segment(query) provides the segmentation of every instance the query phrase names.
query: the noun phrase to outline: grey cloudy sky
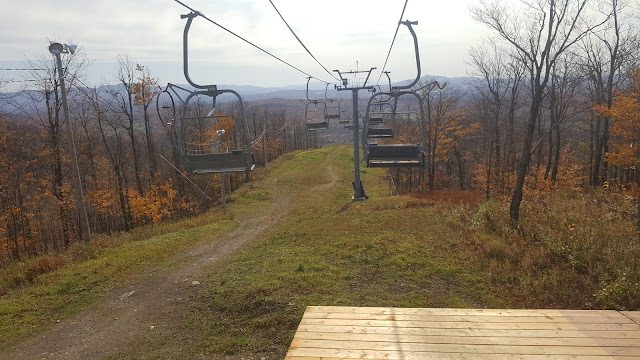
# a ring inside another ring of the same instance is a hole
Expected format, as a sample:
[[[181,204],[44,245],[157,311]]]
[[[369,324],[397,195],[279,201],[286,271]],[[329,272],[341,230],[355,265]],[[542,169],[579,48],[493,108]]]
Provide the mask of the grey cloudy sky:
[[[0,68],[23,66],[26,60],[47,54],[48,40],[77,43],[93,63],[86,73],[91,84],[113,83],[117,55],[127,55],[134,61],[148,66],[161,82],[185,83],[182,73],[182,33],[185,21],[178,16],[189,11],[172,0],[59,0],[0,0]],[[289,24],[312,52],[328,69],[355,70],[357,60],[360,70],[375,67],[381,70],[405,0],[272,0]],[[268,86],[305,84],[305,75],[291,69],[244,43],[201,18],[196,18],[190,33],[192,78],[199,83]],[[404,19],[420,22],[415,28],[418,35],[422,61],[423,74],[450,76],[464,76],[467,72],[466,60],[469,47],[478,43],[489,32],[471,19],[468,4],[473,0],[409,0]],[[312,75],[328,81],[333,79],[308,56],[283,23],[268,0],[183,0],[190,6],[242,36]],[[407,29],[401,27],[387,67],[395,81],[416,76],[411,38]],[[0,79],[20,79],[21,73],[2,71]]]

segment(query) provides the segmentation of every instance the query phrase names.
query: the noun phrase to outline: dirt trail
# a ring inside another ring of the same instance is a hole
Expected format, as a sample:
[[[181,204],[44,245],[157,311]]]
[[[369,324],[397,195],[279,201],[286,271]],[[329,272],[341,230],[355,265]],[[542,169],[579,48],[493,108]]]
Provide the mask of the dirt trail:
[[[268,210],[251,218],[241,220],[236,229],[220,238],[216,236],[210,243],[177,255],[167,263],[175,264],[164,268],[158,268],[145,275],[139,276],[132,284],[116,289],[88,309],[55,325],[52,329],[21,342],[20,347],[0,355],[0,359],[22,360],[45,359],[96,359],[109,357],[135,347],[142,342],[149,343],[149,337],[171,336],[177,329],[170,329],[172,313],[179,307],[184,308],[191,290],[196,287],[199,276],[211,265],[229,257],[243,247],[260,238],[263,233],[284,216],[289,210],[293,194],[272,188],[276,200]]]

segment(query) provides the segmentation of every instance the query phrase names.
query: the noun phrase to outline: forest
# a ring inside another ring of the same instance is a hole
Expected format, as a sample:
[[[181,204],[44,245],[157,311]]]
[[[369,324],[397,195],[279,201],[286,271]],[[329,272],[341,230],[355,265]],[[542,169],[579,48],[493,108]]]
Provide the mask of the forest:
[[[416,132],[426,129],[425,168],[395,168],[389,170],[391,192],[419,197],[442,192],[480,193],[486,201],[509,205],[506,211],[514,229],[524,219],[520,209],[543,208],[549,199],[571,196],[597,202],[607,198],[606,203],[626,209],[633,203],[638,211],[620,213],[621,224],[635,223],[636,229],[626,229],[636,237],[640,226],[640,174],[636,168],[640,159],[640,65],[637,51],[639,40],[633,10],[618,0],[600,2],[595,10],[586,6],[588,1],[534,2],[520,15],[498,3],[482,1],[470,8],[473,17],[493,30],[495,36],[470,48],[468,61],[470,81],[464,86],[448,85],[441,89],[420,92],[426,116],[423,122],[405,123],[395,140],[411,142]],[[161,84],[151,68],[125,56],[118,58],[119,70],[106,81],[112,85],[87,85],[85,78],[90,62],[82,51],[63,57],[71,119],[91,234],[111,234],[146,225],[187,217],[221,205],[220,181],[228,182],[227,192],[250,180],[252,175],[238,174],[226,178],[189,175],[181,166],[175,122],[157,111],[156,99],[163,94]],[[0,265],[45,253],[62,251],[81,239],[64,130],[60,84],[54,60],[47,54],[26,65],[35,81],[19,92],[2,92],[7,83],[0,80],[0,170]],[[301,109],[248,103],[246,110],[255,163],[262,167],[286,152],[317,147],[321,133],[306,131]],[[230,119],[239,117],[237,102],[224,102],[216,109]],[[237,135],[230,120],[221,142],[235,143]],[[409,111],[416,111],[416,102],[401,103]],[[360,112],[366,112],[366,99],[360,98]],[[197,130],[206,138],[212,129]],[[433,80],[425,76],[417,88]],[[207,112],[195,104],[191,112]]]

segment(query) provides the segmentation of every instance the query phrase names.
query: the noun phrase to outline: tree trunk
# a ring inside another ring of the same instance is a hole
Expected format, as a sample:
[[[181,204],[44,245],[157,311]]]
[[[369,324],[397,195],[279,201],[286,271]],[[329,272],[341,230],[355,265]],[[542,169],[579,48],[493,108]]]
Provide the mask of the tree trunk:
[[[523,196],[523,189],[531,158],[531,149],[540,107],[542,102],[542,98],[544,87],[540,85],[539,75],[535,80],[534,85],[535,89],[530,110],[530,114],[527,126],[521,157],[518,162],[516,182],[510,205],[510,222],[515,223],[519,222],[520,208]]]
[[[486,185],[485,194],[486,200],[490,200],[490,187],[491,183],[492,165],[493,145],[493,141],[491,141],[489,148],[489,152],[487,169],[486,176],[487,177],[486,181]]]
[[[551,180],[554,185],[557,179],[558,170],[560,155],[561,142],[560,133],[560,127],[556,126],[555,130],[554,128],[555,134],[555,138],[556,140],[554,150],[554,156],[551,175]]]
[[[128,136],[129,136],[132,149],[133,158],[134,162],[134,170],[137,189],[140,196],[144,195],[142,183],[140,176],[140,169],[135,137],[133,120],[134,119],[130,118],[128,130]]]

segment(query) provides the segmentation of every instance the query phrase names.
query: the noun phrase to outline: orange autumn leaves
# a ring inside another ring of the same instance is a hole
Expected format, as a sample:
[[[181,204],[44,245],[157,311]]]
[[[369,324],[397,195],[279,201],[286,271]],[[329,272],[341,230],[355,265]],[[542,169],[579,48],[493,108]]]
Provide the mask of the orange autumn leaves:
[[[640,69],[635,69],[629,76],[631,83],[627,90],[618,92],[616,97],[610,109],[605,105],[595,105],[594,110],[600,115],[614,120],[611,130],[612,135],[611,151],[606,154],[606,160],[611,164],[625,168],[631,168],[640,165]]]

